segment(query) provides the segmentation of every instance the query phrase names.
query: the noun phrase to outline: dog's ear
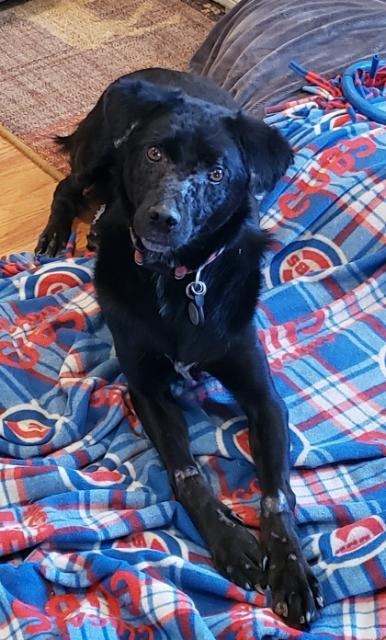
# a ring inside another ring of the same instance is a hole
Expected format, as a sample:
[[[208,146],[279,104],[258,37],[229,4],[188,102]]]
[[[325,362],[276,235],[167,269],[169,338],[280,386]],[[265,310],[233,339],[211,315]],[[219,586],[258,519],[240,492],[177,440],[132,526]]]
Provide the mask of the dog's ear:
[[[236,116],[228,119],[228,123],[237,139],[243,153],[250,177],[251,192],[258,193],[272,190],[278,180],[282,177],[293,160],[293,152],[287,141],[277,130],[254,118],[240,111]]]
[[[123,77],[114,82],[106,91],[103,97],[103,106],[105,122],[114,146],[117,148],[128,139],[133,130],[147,119],[156,109],[158,113],[172,109],[183,102],[183,97],[181,91],[162,87],[149,82],[128,77]]]

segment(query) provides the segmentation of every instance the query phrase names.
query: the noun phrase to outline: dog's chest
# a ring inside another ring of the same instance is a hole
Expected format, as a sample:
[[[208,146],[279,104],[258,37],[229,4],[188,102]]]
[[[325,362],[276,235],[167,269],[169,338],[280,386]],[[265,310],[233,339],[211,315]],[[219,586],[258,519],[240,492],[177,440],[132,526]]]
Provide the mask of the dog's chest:
[[[182,283],[178,286],[167,286],[160,276],[157,281],[156,296],[159,318],[163,325],[167,336],[168,347],[166,355],[171,359],[177,368],[181,368],[180,374],[184,375],[184,367],[194,364],[200,365],[208,361],[215,359],[224,348],[225,344],[227,309],[223,301],[217,300],[218,293],[208,285],[208,291],[202,299],[197,301],[187,294],[187,283]]]

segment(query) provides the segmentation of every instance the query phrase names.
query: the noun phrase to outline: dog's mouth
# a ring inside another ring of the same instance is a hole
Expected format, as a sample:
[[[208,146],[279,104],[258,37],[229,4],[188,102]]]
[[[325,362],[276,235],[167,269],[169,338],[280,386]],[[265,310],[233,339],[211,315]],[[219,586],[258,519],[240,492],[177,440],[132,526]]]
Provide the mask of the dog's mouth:
[[[150,267],[157,268],[173,267],[175,262],[173,250],[168,243],[162,242],[159,238],[148,236],[146,237],[137,235],[133,228],[131,226],[130,231],[131,240],[135,250],[134,255],[135,261],[139,264],[146,265]]]
[[[171,249],[168,245],[158,242],[149,239],[144,237],[139,237],[138,239],[141,244],[146,250],[157,253],[163,253]]]
[[[131,240],[135,249],[141,252],[146,253],[144,252],[164,253],[171,250],[170,246],[165,242],[161,242],[159,238],[139,236],[131,226],[130,231]]]

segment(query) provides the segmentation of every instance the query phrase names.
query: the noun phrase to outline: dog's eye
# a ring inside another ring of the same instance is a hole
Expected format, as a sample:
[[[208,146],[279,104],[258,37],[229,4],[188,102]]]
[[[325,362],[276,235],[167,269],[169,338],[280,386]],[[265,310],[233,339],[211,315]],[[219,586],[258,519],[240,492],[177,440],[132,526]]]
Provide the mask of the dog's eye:
[[[159,148],[155,146],[153,146],[147,149],[147,157],[150,161],[155,162],[159,162],[162,158],[162,154]]]
[[[214,183],[216,183],[221,182],[224,176],[224,172],[222,168],[221,167],[217,167],[211,171],[208,176],[210,181]]]

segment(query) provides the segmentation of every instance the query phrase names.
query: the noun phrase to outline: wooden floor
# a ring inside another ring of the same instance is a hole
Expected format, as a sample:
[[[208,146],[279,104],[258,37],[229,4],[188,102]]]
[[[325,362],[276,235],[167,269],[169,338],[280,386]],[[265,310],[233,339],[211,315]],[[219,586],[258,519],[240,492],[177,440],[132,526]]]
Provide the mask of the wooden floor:
[[[33,250],[36,245],[36,239],[43,228],[48,216],[53,192],[57,183],[53,178],[4,138],[0,137],[0,189],[1,193],[0,204],[0,256],[22,251]],[[78,252],[84,248],[84,240],[86,225],[80,224],[80,239],[77,244]]]

